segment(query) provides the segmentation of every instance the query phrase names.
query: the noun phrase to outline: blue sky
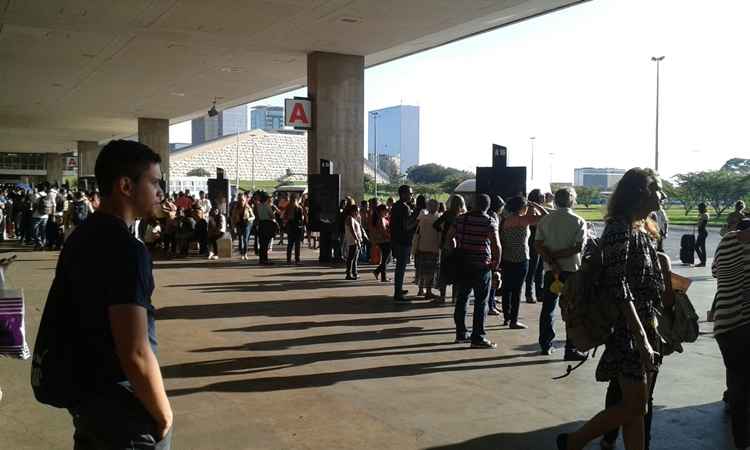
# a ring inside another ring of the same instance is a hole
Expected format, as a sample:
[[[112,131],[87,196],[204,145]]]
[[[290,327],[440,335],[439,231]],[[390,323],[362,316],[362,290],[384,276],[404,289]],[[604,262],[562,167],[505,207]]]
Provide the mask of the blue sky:
[[[536,172],[551,174],[552,181],[573,181],[573,168],[586,166],[627,168],[654,165],[655,67],[650,56],[666,55],[662,68],[660,147],[662,175],[668,176],[687,171],[717,169],[730,157],[750,158],[747,125],[750,96],[750,60],[746,57],[750,31],[745,21],[750,15],[750,2],[742,0],[596,0],[467,39],[366,70],[365,77],[365,111],[403,103],[421,106],[421,163],[433,162],[469,170],[490,164],[492,142],[508,146],[511,165],[530,165],[531,149],[529,137],[535,136]],[[305,89],[257,103],[283,105],[283,98],[303,94]],[[185,134],[185,126],[173,126],[173,141]]]

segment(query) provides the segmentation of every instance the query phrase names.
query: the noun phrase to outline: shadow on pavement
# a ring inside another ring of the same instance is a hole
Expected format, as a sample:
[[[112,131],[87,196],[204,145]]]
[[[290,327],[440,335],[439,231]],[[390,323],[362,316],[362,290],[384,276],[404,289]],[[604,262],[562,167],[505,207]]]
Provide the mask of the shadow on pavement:
[[[308,330],[308,329],[325,327],[358,326],[386,325],[403,324],[418,320],[427,320],[453,318],[453,314],[436,314],[434,315],[404,316],[384,317],[378,317],[359,319],[353,319],[334,321],[313,321],[295,322],[264,324],[246,327],[215,330],[213,332],[258,332],[291,331]]]
[[[311,316],[320,315],[345,315],[382,313],[409,310],[437,309],[435,305],[429,302],[421,301],[406,303],[394,303],[390,296],[376,295],[371,296],[347,297],[310,298],[289,300],[264,300],[236,303],[218,303],[195,305],[168,306],[160,308],[156,311],[157,320],[185,319],[190,320],[260,316],[277,317]]]
[[[503,363],[478,365],[483,362],[494,362],[517,358],[516,355],[502,355],[488,358],[470,358],[451,361],[443,361],[367,368],[344,371],[247,379],[213,383],[202,387],[174,389],[168,391],[168,396],[179,396],[208,391],[217,392],[265,392],[329,386],[342,382],[386,378],[415,376],[436,373],[462,372],[475,370],[498,369],[513,367],[548,364],[554,362],[550,360],[528,361],[516,361]],[[202,362],[182,365],[181,370],[189,373],[195,369],[189,366],[197,366],[218,364],[233,364],[239,360],[226,359],[212,362]],[[285,367],[284,355],[270,357],[278,363],[276,369]],[[217,372],[216,367],[212,367],[209,372],[213,374]],[[165,374],[175,369],[165,368]],[[447,351],[452,349],[442,349],[439,351]],[[303,355],[303,360],[309,357]],[[436,352],[433,348],[430,352]]]
[[[651,448],[661,450],[714,450],[734,448],[726,415],[721,402],[660,410],[655,413],[652,433]],[[561,433],[573,432],[585,423],[579,421],[562,424],[557,426],[521,433],[499,433],[480,437],[458,443],[428,448],[424,450],[539,450],[556,448],[556,436]],[[586,449],[598,449],[598,438]],[[618,449],[624,448],[621,437],[618,441]]]

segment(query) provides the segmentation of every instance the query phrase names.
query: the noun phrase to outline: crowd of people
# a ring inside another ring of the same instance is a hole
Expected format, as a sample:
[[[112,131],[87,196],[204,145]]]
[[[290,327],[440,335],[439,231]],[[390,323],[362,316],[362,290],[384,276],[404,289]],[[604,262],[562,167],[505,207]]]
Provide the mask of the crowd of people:
[[[415,198],[411,186],[400,186],[397,200],[356,202],[348,196],[342,203],[332,235],[334,260],[346,266],[345,279],[360,279],[359,261],[371,261],[376,281],[393,284],[393,301],[401,303],[415,300],[404,287],[407,266],[414,257],[416,296],[443,306],[447,301],[447,289],[452,286],[456,344],[467,344],[474,349],[496,349],[486,330],[488,315],[503,315],[504,324],[515,331],[528,328],[520,320],[524,286],[527,304],[540,303],[538,339],[539,353],[548,356],[554,354],[554,317],[563,284],[580,270],[592,247],[601,249],[601,289],[620,311],[596,368],[596,380],[608,383],[604,409],[575,432],[557,436],[558,450],[581,450],[599,436],[602,449],[614,448],[620,429],[627,450],[650,449],[654,391],[664,349],[657,318],[678,308],[669,261],[657,248],[664,235],[655,217],[665,200],[659,177],[650,169],[632,169],[625,174],[609,200],[605,229],[597,239],[588,223],[574,212],[576,193],[571,187],[547,194],[538,191],[506,199],[479,194],[468,202],[460,195],[451,195],[446,204],[420,195]],[[74,420],[76,448],[118,448],[119,443],[150,436],[154,443],[169,443],[173,416],[155,357],[157,346],[153,305],[152,253],[185,255],[195,241],[198,254],[217,259],[221,240],[236,239],[241,260],[249,259],[251,235],[260,265],[274,264],[269,255],[276,237],[287,238],[287,264],[299,264],[301,241],[318,237],[309,231],[309,207],[306,196],[280,196],[275,199],[264,192],[240,193],[227,207],[227,216],[201,192],[196,199],[184,191],[164,201],[160,186],[159,156],[146,146],[130,141],[112,141],[101,150],[96,171],[102,197],[47,189],[23,193],[3,193],[4,209],[23,213],[9,228],[12,233],[46,246],[38,231],[51,217],[62,224],[62,238],[67,238],[41,322],[35,349],[32,384],[39,400],[67,407]],[[719,284],[713,307],[717,340],[727,368],[727,396],[737,449],[749,446],[747,427],[750,386],[746,341],[750,336],[750,298],[746,295],[750,280],[750,220],[744,216],[744,205],[737,204],[732,227],[726,230],[712,267]],[[54,363],[83,350],[87,364],[71,366],[75,377],[55,380],[71,385],[48,385],[58,367],[46,362],[62,340],[71,343],[67,353],[55,354]],[[584,361],[589,357],[568,340],[565,345],[565,361]],[[473,317],[470,329],[464,321],[473,292]],[[388,275],[394,258],[393,279]],[[104,413],[113,420],[98,420]]]

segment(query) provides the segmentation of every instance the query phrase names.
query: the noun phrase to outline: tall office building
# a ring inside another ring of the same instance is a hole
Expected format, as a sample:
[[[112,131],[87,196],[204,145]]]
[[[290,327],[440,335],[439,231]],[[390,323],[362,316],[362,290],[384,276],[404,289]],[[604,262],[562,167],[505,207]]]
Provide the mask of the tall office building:
[[[382,155],[390,155],[394,161],[399,161],[399,171],[403,174],[411,167],[419,164],[420,157],[419,116],[419,106],[401,105],[369,112],[368,119],[368,159],[375,160],[375,154]]]
[[[192,125],[192,145],[196,145],[208,141],[214,140],[221,136],[220,132],[222,128],[223,119],[221,114],[213,117],[205,116],[192,120],[191,127]]]
[[[236,107],[223,110],[220,114],[222,118],[222,136],[234,134],[241,132],[247,131],[248,105],[244,104]]]
[[[251,108],[251,129],[261,129],[266,131],[284,129],[284,108],[276,106],[258,106]]]

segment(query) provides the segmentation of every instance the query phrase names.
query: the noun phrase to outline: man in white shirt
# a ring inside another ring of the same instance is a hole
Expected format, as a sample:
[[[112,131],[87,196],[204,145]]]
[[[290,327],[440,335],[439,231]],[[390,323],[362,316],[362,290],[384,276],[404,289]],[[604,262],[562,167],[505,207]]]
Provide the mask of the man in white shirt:
[[[199,194],[199,198],[196,202],[200,207],[203,211],[207,217],[212,207],[210,200],[206,197],[206,195],[204,191],[200,191]]]
[[[555,195],[555,202],[557,209],[541,219],[537,226],[535,241],[535,247],[544,260],[545,269],[543,306],[540,315],[540,329],[539,342],[542,354],[549,355],[553,352],[552,343],[555,337],[553,319],[560,293],[553,293],[550,288],[556,279],[564,283],[568,277],[578,271],[581,265],[581,256],[587,233],[586,221],[574,213],[572,209],[575,203],[576,193],[572,188],[565,188],[557,191]],[[577,352],[571,341],[566,341],[565,361],[578,361],[586,359],[587,355]]]

